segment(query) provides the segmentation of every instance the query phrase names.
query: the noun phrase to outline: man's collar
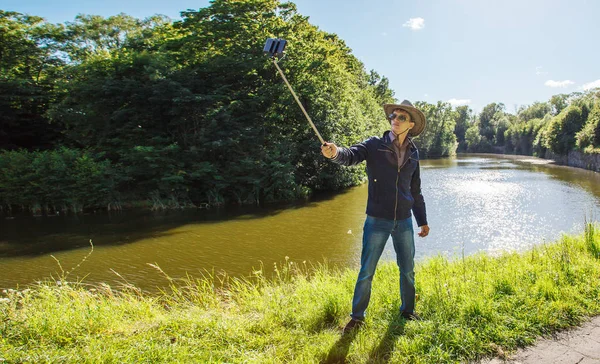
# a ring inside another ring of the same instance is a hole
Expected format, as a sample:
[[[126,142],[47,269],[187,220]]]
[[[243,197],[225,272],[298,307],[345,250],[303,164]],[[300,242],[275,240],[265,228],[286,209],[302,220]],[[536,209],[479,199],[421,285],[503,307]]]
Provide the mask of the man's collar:
[[[394,134],[392,130],[389,130],[384,133],[384,140],[388,143],[392,144],[397,137],[397,136],[398,135]],[[413,145],[412,140],[413,139],[408,136],[407,136],[404,141],[404,144],[409,144]]]

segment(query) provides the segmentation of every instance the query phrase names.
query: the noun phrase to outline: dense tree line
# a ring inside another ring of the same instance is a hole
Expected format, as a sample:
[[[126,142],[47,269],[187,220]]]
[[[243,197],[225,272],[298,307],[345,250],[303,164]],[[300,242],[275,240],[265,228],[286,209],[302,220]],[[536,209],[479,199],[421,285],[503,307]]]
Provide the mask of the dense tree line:
[[[531,105],[523,106],[518,109],[515,115],[506,112],[504,105],[493,103],[485,106],[479,115],[471,118],[472,122],[468,126],[463,140],[459,134],[465,128],[455,129],[462,150],[470,152],[496,152],[513,154],[532,155],[544,157],[550,152],[556,155],[566,156],[570,151],[578,150],[583,153],[600,153],[600,90],[596,89],[583,92],[555,95],[547,102],[536,102]]]
[[[318,141],[270,61],[261,51],[267,37],[280,37],[289,41],[286,56],[280,64],[325,139],[345,146],[382,133],[388,126],[380,106],[395,100],[387,78],[365,68],[339,36],[319,30],[297,11],[295,5],[274,0],[215,0],[206,8],[184,11],[179,22],[160,16],[139,20],[123,14],[106,18],[83,14],[64,24],[51,24],[38,17],[0,10],[0,208],[35,212],[76,211],[93,208],[119,208],[140,203],[156,208],[234,204],[255,204],[306,197],[314,191],[339,189],[360,183],[364,178],[364,167],[342,168],[321,158]],[[599,146],[597,94],[563,95],[548,103],[535,104],[512,115],[506,113],[502,104],[490,104],[477,116],[466,106],[454,108],[448,103],[416,102],[428,118],[428,126],[418,140],[424,157],[450,156],[459,151],[491,151],[501,147],[510,152],[535,153],[549,148],[559,153],[574,148],[590,150]]]
[[[288,39],[287,57],[280,63],[324,137],[344,145],[383,132],[381,103],[394,101],[387,79],[367,70],[338,36],[321,31],[296,11],[295,5],[274,0],[213,1],[208,8],[182,12],[182,20],[174,22],[159,16],[141,20],[122,14],[107,18],[83,15],[66,24],[50,25],[41,18],[5,11],[0,12],[0,70],[0,146],[1,150],[0,203],[4,208],[30,209],[34,212],[120,206],[138,201],[149,201],[154,207],[211,206],[229,203],[245,204],[302,198],[315,190],[336,189],[359,183],[364,176],[363,168],[343,169],[320,158],[318,142],[269,59],[261,51],[268,36]],[[81,187],[92,178],[95,183],[84,193]],[[58,184],[65,194],[52,188]],[[78,165],[89,166],[82,173]],[[82,200],[78,193],[91,197]]]

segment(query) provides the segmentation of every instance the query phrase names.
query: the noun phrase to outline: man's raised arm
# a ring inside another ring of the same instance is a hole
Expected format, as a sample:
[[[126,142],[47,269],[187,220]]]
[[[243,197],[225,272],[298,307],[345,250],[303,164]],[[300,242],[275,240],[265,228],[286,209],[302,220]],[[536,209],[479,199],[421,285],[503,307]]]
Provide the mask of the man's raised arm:
[[[327,158],[338,164],[349,166],[355,165],[367,159],[368,152],[367,145],[370,139],[367,139],[361,143],[354,145],[349,148],[341,147],[336,146],[334,143],[325,143],[321,146],[322,154]]]

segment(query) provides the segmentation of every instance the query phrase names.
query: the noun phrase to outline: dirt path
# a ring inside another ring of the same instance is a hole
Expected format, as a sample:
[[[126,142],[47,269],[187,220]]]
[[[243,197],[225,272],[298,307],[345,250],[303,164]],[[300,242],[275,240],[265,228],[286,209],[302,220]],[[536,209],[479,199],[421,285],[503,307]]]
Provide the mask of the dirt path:
[[[600,316],[597,316],[580,327],[579,327],[557,334],[555,338],[551,339],[541,339],[533,346],[518,351],[507,360],[497,359],[482,361],[481,364],[499,364],[508,363],[521,364],[538,363],[585,364],[600,364]]]

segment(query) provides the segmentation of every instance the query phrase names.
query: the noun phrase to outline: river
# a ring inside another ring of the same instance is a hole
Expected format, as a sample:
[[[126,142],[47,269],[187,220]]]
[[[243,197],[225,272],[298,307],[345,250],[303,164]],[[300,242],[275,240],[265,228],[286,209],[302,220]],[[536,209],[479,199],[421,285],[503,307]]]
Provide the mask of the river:
[[[274,263],[280,264],[286,260],[308,265],[326,262],[335,267],[358,267],[368,186],[362,185],[337,194],[322,196],[309,202],[259,208],[232,208],[217,211],[195,210],[156,212],[147,211],[66,216],[0,218],[0,288],[22,287],[48,277],[59,277],[61,266],[66,273],[77,265],[90,251],[90,238],[94,245],[94,252],[68,276],[69,280],[83,279],[86,283],[106,282],[114,286],[129,283],[148,291],[154,291],[169,284],[163,274],[149,264],[157,265],[172,278],[191,276],[198,277],[207,272],[237,276],[247,276],[262,265],[266,273],[272,272]],[[416,237],[416,253],[418,261],[437,254],[452,256],[484,251],[494,254],[507,250],[521,250],[560,238],[562,233],[577,233],[582,232],[585,218],[600,218],[600,173],[550,164],[545,160],[529,157],[466,154],[456,158],[422,161],[422,183],[431,231],[427,238]],[[395,258],[391,241],[387,246],[382,259],[389,260]]]

